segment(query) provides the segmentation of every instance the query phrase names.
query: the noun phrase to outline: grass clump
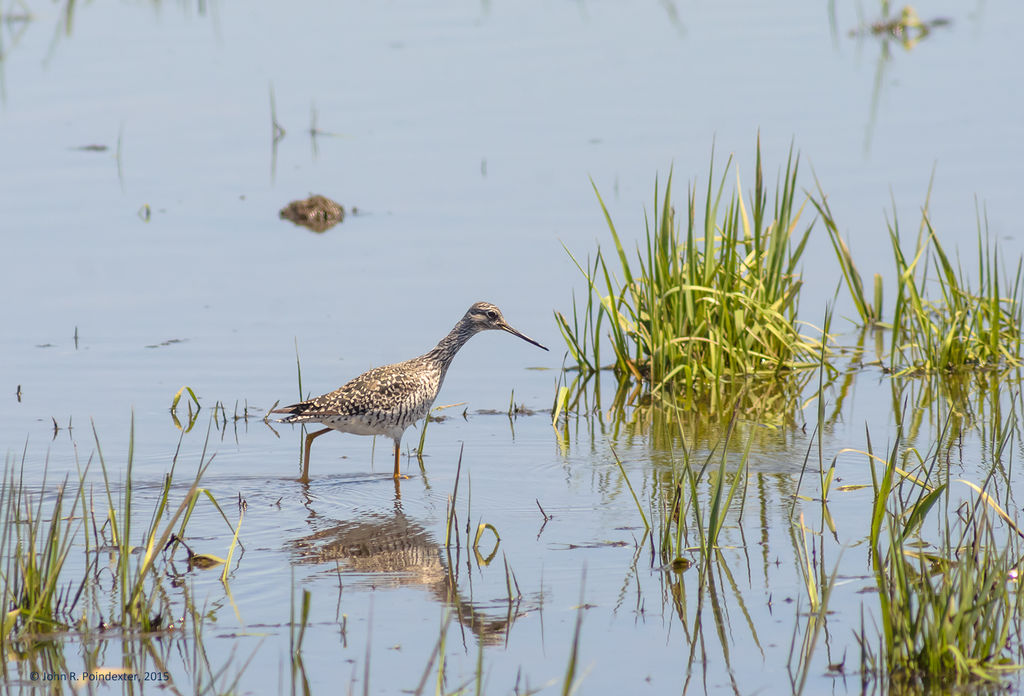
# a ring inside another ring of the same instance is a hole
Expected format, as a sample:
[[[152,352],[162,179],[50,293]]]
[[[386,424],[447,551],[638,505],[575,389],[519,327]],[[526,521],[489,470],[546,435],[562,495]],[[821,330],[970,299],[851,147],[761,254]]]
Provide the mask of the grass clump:
[[[204,493],[223,517],[223,512],[211,493],[198,485],[210,462],[204,450],[198,472],[179,505],[173,507],[175,459],[160,488],[147,524],[140,524],[133,478],[134,425],[133,421],[123,484],[112,482],[96,436],[96,455],[102,471],[102,497],[106,499],[105,515],[102,500],[96,500],[87,481],[89,463],[74,479],[66,477],[53,494],[47,493],[46,479],[38,490],[30,490],[23,480],[24,461],[17,472],[8,460],[0,490],[0,597],[4,603],[0,645],[17,651],[36,642],[41,635],[71,630],[89,632],[99,627],[148,632],[172,627],[177,606],[165,578],[179,575],[173,570],[173,555],[184,535],[192,512]],[[115,583],[108,595],[101,587],[102,558],[108,558]]]
[[[672,174],[663,187],[655,184],[653,211],[645,217],[644,236],[631,252],[594,187],[612,237],[613,254],[598,248],[594,258],[583,263],[572,257],[588,283],[586,302],[573,302],[571,314],[555,313],[556,321],[583,381],[608,366],[622,382],[690,409],[697,405],[709,414],[727,415],[739,402],[746,412],[783,413],[798,400],[800,371],[832,361],[824,329],[807,335],[797,318],[801,283],[798,268],[814,222],[800,227],[804,204],[797,196],[798,159],[791,149],[770,200],[758,142],[753,190],[745,201],[738,172],[735,187],[727,190],[726,175],[716,176],[713,156],[702,198],[694,186],[688,190],[685,219],[677,219],[672,200]],[[1022,365],[1024,261],[1012,273],[1002,269],[1000,254],[979,214],[977,271],[973,283],[958,260],[942,247],[927,213],[927,199],[915,245],[907,249],[895,214],[887,224],[896,279],[889,324],[883,322],[883,282],[878,272],[865,284],[819,184],[809,199],[827,231],[842,277],[862,326],[889,329],[887,350],[881,346],[879,360],[892,373],[932,373]],[[601,353],[610,347],[613,360],[603,366]],[[557,411],[571,406],[574,401],[565,394]]]
[[[6,649],[10,640],[21,635],[66,630],[74,621],[72,614],[81,593],[81,587],[62,580],[62,571],[71,547],[71,542],[79,525],[75,521],[82,487],[66,501],[67,481],[61,485],[45,509],[42,495],[35,496],[35,501],[26,493],[22,475],[23,468],[16,474],[8,462],[0,492],[0,511],[3,517],[0,539],[0,585],[3,601],[3,613],[0,643]]]
[[[573,304],[572,321],[561,313],[555,313],[561,332],[581,373],[599,371],[603,328],[608,333],[614,358],[613,369],[619,377],[642,383],[652,391],[674,392],[688,401],[719,393],[724,384],[752,376],[775,377],[815,365],[820,342],[801,333],[797,325],[798,296],[801,283],[797,270],[811,227],[798,231],[802,208],[795,204],[798,161],[791,150],[770,206],[763,173],[760,146],[758,142],[754,186],[749,202],[743,202],[738,172],[735,191],[727,195],[724,174],[716,181],[713,154],[703,201],[698,201],[694,187],[689,190],[684,232],[672,204],[672,175],[661,190],[656,183],[653,218],[646,218],[645,239],[631,256],[598,193],[616,253],[609,259],[599,248],[593,264],[577,265],[586,277],[590,291],[584,307]]]
[[[935,456],[922,476],[915,476],[897,467],[899,445],[895,445],[882,475],[874,481],[875,501],[871,521],[870,552],[879,594],[879,636],[874,650],[863,626],[858,637],[862,652],[862,665],[866,675],[889,675],[892,682],[915,688],[940,685],[997,682],[1021,667],[1018,641],[1024,601],[1015,584],[1020,548],[1020,531],[999,505],[978,486],[963,481],[978,495],[957,508],[958,522],[941,524],[940,543],[929,550],[918,535],[927,516],[948,494],[948,482],[934,487],[927,481],[939,462]],[[1009,527],[997,531],[989,515],[994,510]]]
[[[1022,266],[1019,261],[1012,284],[1001,283],[997,250],[984,239],[980,229],[978,236],[978,285],[972,288],[958,262],[955,266],[940,244],[926,214],[922,220],[923,233],[919,235],[912,261],[901,252],[898,226],[894,219],[890,231],[899,280],[893,321],[892,344],[890,355],[893,370],[924,371],[967,369],[1021,364],[1021,328],[1024,324],[1020,299]],[[919,275],[916,268],[930,243],[932,252],[930,260],[941,301],[930,301],[925,292],[929,269],[926,265]]]
[[[838,228],[825,196],[819,185],[817,197],[811,197],[831,240],[852,300],[864,326],[878,325],[891,329],[888,369],[894,373],[931,373],[943,371],[971,370],[1021,365],[1021,331],[1024,326],[1024,306],[1021,302],[1023,264],[1020,259],[1012,275],[1001,269],[998,247],[992,243],[983,218],[979,214],[977,280],[973,285],[957,258],[951,257],[941,244],[929,218],[926,200],[915,246],[906,250],[895,213],[887,227],[896,271],[896,294],[891,323],[882,324],[881,277],[875,273],[873,300],[869,301],[849,248],[839,235]]]

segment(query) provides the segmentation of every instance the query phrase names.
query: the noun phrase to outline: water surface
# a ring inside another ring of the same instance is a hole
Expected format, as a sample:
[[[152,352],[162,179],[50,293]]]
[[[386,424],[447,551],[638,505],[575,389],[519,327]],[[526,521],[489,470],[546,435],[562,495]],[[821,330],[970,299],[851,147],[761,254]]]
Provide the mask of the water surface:
[[[802,156],[801,186],[813,189],[816,174],[864,272],[891,275],[885,213],[894,198],[905,230],[913,230],[934,170],[931,217],[941,237],[973,264],[976,196],[1009,260],[1022,252],[1015,216],[1024,150],[1019,83],[1021,9],[1015,3],[935,4],[919,12],[952,20],[913,47],[851,32],[878,8],[681,3],[459,3],[442,6],[320,2],[287,8],[261,3],[29,4],[32,20],[0,23],[0,187],[3,199],[0,357],[0,439],[9,463],[25,461],[27,481],[51,484],[90,459],[96,432],[112,471],[125,468],[132,419],[138,511],[154,499],[181,436],[168,411],[175,392],[188,384],[205,407],[181,445],[179,481],[198,465],[215,403],[224,404],[230,423],[211,432],[208,450],[217,454],[204,482],[232,515],[239,495],[247,506],[228,594],[214,572],[187,574],[195,596],[212,607],[205,647],[244,692],[290,689],[289,624],[293,599],[308,588],[313,606],[302,662],[314,692],[362,682],[369,643],[371,693],[415,690],[447,617],[448,690],[474,677],[481,644],[486,693],[561,688],[581,604],[580,671],[583,693],[791,692],[786,665],[803,589],[793,559],[790,514],[815,415],[798,413],[785,429],[745,422],[740,438],[757,437],[745,513],[726,527],[715,602],[684,574],[684,609],[674,602],[678,578],[655,558],[614,457],[619,456],[644,506],[680,453],[643,424],[615,427],[612,418],[578,420],[560,441],[543,411],[551,406],[564,351],[552,315],[586,290],[563,246],[584,259],[609,238],[591,185],[597,186],[626,240],[639,239],[657,175],[673,173],[680,210],[687,185],[704,186],[713,146],[719,173],[733,152],[743,190],[751,189],[757,133],[771,178],[793,144]],[[553,349],[549,354],[497,333],[478,336],[459,354],[437,404],[463,403],[427,429],[423,472],[413,457],[399,499],[390,478],[390,443],[334,434],[316,441],[311,486],[297,485],[300,431],[262,423],[271,405],[332,389],[367,368],[428,351],[476,299],[496,302],[512,324]],[[846,568],[808,690],[856,690],[858,679],[825,676],[828,663],[853,658],[866,572],[859,544],[869,491],[838,494],[830,504]],[[865,444],[865,423],[880,448],[895,440],[893,385],[880,371],[859,372],[826,436],[826,455]],[[450,561],[442,545],[460,453],[459,525],[492,524],[501,536],[498,554],[485,566],[463,544]],[[809,245],[802,314],[817,323],[839,279],[820,227]],[[318,192],[360,211],[322,235],[277,219],[281,206]],[[343,553],[367,539],[399,537],[421,568],[359,564]],[[204,552],[225,553],[232,533],[211,506],[201,506],[191,526]],[[982,426],[969,420],[958,467],[977,481],[989,465]],[[943,417],[925,404],[911,443],[926,448]],[[841,477],[857,484],[871,480],[864,463],[842,463]],[[506,410],[513,401],[541,413],[517,418],[479,412]],[[285,138],[272,142],[270,91]],[[523,596],[509,607],[506,562]]]

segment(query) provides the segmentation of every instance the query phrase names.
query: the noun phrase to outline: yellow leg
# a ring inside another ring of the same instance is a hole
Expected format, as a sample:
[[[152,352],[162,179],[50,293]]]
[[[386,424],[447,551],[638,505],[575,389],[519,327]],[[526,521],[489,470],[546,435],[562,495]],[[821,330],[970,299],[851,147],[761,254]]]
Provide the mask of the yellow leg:
[[[309,483],[309,478],[308,474],[310,458],[310,448],[314,439],[330,431],[330,428],[325,428],[321,430],[307,434],[305,441],[303,469],[302,475],[298,480],[303,483]]]
[[[410,477],[400,474],[400,440],[394,440],[394,452],[395,458],[394,469],[394,473],[393,477],[396,481],[400,479],[407,479]]]

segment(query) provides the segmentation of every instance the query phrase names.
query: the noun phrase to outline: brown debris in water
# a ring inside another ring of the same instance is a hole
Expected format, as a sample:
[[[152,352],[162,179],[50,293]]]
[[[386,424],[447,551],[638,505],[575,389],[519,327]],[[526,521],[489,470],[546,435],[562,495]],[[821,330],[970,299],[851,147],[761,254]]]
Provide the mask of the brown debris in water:
[[[344,219],[345,211],[341,205],[322,195],[311,195],[308,199],[293,201],[280,210],[280,217],[291,221],[295,224],[306,227],[316,232],[321,233],[332,227]]]

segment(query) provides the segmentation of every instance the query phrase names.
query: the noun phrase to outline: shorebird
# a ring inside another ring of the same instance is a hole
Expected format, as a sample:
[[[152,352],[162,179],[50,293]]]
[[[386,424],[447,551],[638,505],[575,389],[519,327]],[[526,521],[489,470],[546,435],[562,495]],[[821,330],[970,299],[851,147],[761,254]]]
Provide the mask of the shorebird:
[[[403,362],[374,368],[358,376],[336,390],[318,397],[271,411],[288,415],[279,422],[288,423],[318,423],[327,427],[306,435],[301,482],[309,482],[310,447],[314,439],[332,430],[361,435],[386,435],[394,441],[394,479],[400,479],[400,445],[405,429],[427,415],[439,391],[452,360],[465,343],[477,333],[487,330],[503,330],[545,350],[544,346],[507,324],[498,306],[484,302],[474,303],[451,331],[431,350],[423,355]]]

